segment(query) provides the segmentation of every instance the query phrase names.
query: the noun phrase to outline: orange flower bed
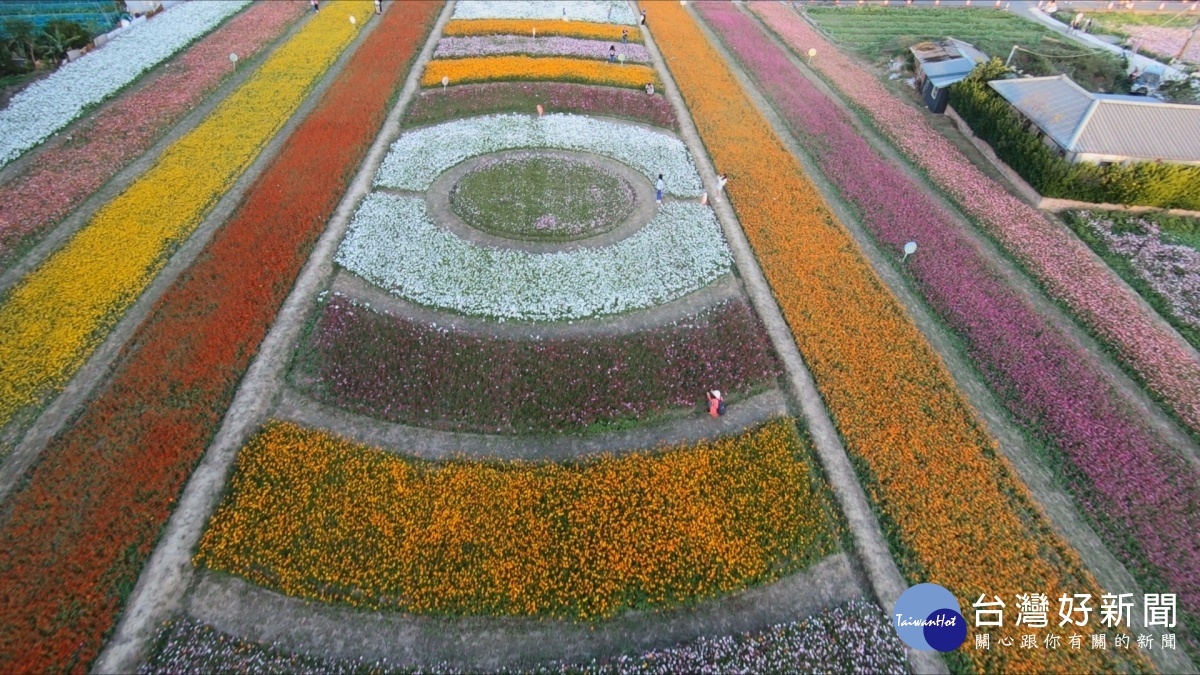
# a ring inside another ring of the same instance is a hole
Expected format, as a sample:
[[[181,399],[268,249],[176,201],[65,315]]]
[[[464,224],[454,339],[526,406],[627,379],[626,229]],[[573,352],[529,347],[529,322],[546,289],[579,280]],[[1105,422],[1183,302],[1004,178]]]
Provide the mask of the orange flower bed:
[[[442,86],[442,77],[449,77],[450,84],[457,85],[481,82],[506,81],[555,81],[602,85],[640,89],[650,82],[661,88],[661,82],[653,68],[643,65],[613,63],[584,59],[562,58],[542,58],[526,56],[494,56],[430,61],[421,80],[421,87]]]
[[[642,37],[637,27],[576,21],[501,19],[481,19],[479,20],[455,20],[448,23],[443,32],[443,36],[454,37],[513,34],[534,36],[533,29],[536,29],[536,36],[553,37],[557,36],[620,42],[622,30],[628,30],[628,41],[635,43],[642,43]]]
[[[1012,637],[1019,645],[1021,632],[1058,633],[1066,644],[1067,629],[1015,627],[1015,594],[1101,593],[1068,544],[1061,540],[985,433],[943,363],[840,226],[796,160],[782,144],[685,10],[675,3],[644,3],[653,32],[718,170],[730,176],[726,191],[878,513],[897,561],[908,582],[937,582],[955,593],[969,618],[972,604],[981,594],[1001,596],[1009,605],[1005,628],[990,628],[993,640]],[[1105,654],[1083,650],[1023,650],[1015,647],[976,651],[971,637],[958,652],[948,655],[955,669],[987,671],[1095,670],[1113,667]]]

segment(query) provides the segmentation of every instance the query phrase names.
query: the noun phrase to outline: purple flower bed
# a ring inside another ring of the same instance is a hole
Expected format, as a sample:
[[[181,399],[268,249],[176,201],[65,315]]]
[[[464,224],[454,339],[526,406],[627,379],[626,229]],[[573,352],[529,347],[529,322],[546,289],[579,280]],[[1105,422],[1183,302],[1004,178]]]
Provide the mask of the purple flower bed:
[[[964,340],[970,356],[1016,419],[1058,452],[1055,467],[1107,542],[1139,574],[1147,592],[1175,592],[1193,617],[1200,613],[1200,486],[1192,469],[1135,417],[1093,362],[1002,281],[965,234],[901,169],[879,156],[857,132],[847,114],[802,76],[749,18],[728,4],[696,3],[698,10],[727,44],[794,129],[798,140],[857,212],[872,235],[898,258],[905,241],[916,240],[922,248],[904,265],[927,301]]]
[[[701,409],[706,389],[719,388],[732,399],[769,387],[780,371],[760,322],[746,303],[734,300],[667,326],[627,335],[548,338],[503,338],[459,332],[377,312],[336,294],[328,302],[300,356],[294,378],[297,386],[318,400],[373,417],[436,428],[505,433],[578,431],[591,426],[646,419],[684,409]]]
[[[650,55],[645,46],[639,44],[602,41],[565,37],[540,37],[508,35],[492,35],[465,37],[443,37],[438,41],[433,58],[457,58],[517,54],[536,56],[558,56],[608,60],[610,47],[616,47],[617,55],[624,55],[627,63],[650,63]]]
[[[869,601],[855,600],[796,622],[778,624],[761,631],[727,636],[705,636],[692,642],[640,654],[593,661],[585,665],[549,664],[526,670],[501,670],[505,673],[591,673],[622,674],[839,672],[901,675],[908,672],[905,651],[880,608]],[[181,618],[161,630],[154,656],[140,670],[140,674],[193,672],[326,674],[423,672],[447,674],[469,672],[441,662],[418,668],[399,667],[383,660],[321,658],[290,653],[280,646],[259,644],[227,635],[207,625]]]
[[[666,97],[660,94],[648,95],[641,91],[569,83],[535,82],[531,83],[502,82],[464,85],[441,89],[423,90],[412,103],[404,119],[404,125],[410,127],[427,125],[452,119],[504,112],[519,112],[536,113],[536,105],[542,105],[546,113],[556,112],[614,117],[632,120],[670,129],[678,129],[675,113]]]

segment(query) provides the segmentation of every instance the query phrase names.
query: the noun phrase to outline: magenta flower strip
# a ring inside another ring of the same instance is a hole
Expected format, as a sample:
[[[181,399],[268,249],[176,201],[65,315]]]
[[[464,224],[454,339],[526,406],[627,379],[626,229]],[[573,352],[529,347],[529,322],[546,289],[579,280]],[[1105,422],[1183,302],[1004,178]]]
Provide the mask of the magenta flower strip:
[[[677,129],[677,119],[665,96],[624,89],[569,83],[537,82],[500,82],[463,85],[442,89],[423,89],[410,106],[404,121],[405,126],[421,126],[457,118],[504,112],[536,113],[536,105],[541,104],[546,113],[556,112],[625,118],[671,129]]]
[[[797,139],[847,201],[857,209],[864,225],[887,250],[898,255],[907,241],[917,239],[922,249],[905,264],[925,299],[965,341],[969,355],[1016,420],[1050,444],[1069,465],[1056,467],[1106,540],[1135,569],[1145,573],[1147,560],[1161,579],[1149,579],[1151,585],[1180,595],[1182,605],[1194,615],[1200,612],[1200,484],[1195,473],[1119,402],[1118,395],[1092,362],[1002,280],[949,216],[895,165],[878,155],[856,130],[848,115],[800,74],[749,18],[729,4],[695,3],[700,13],[734,52],[796,132]]]
[[[617,55],[624,55],[626,63],[649,63],[650,55],[645,46],[640,44],[613,42],[565,37],[540,37],[509,35],[491,35],[466,37],[444,37],[439,40],[433,58],[456,58],[519,54],[535,56],[561,56],[605,60],[609,58],[610,47],[615,47]]]
[[[673,324],[628,335],[540,338],[500,338],[445,329],[374,311],[340,295],[333,295],[323,310],[292,374],[296,386],[320,401],[372,417],[436,428],[502,433],[578,431],[594,425],[645,418],[703,404],[705,391],[716,387],[737,397],[767,388],[780,372],[761,324],[745,302],[731,301]]]
[[[155,143],[168,130],[235,71],[228,54],[237,53],[242,60],[253,56],[283,33],[289,24],[303,14],[306,4],[295,0],[287,2],[258,2],[160,68],[160,74],[143,87],[133,89],[99,109],[90,120],[71,131],[66,142],[42,151],[22,172],[0,189],[0,269],[12,264],[12,259],[41,232],[61,221],[83,201]]]
[[[1113,348],[1127,367],[1194,432],[1200,433],[1200,362],[1171,329],[1162,325],[1131,291],[1066,228],[1004,190],[967,159],[958,149],[929,125],[917,111],[897,100],[874,76],[851,61],[784,6],[773,3],[753,3],[753,8],[773,30],[800,53],[816,47],[820,56],[811,63],[856,106],[865,111],[887,137],[1033,274],[1052,296],[1062,301],[1105,342]]]

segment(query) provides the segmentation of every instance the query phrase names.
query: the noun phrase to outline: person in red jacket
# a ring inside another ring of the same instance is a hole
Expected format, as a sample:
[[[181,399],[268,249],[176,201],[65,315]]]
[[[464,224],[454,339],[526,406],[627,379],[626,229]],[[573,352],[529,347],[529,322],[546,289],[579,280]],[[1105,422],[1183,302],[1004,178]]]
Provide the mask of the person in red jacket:
[[[721,392],[716,389],[706,392],[706,396],[708,403],[708,411],[710,415],[715,418],[725,413],[725,404]]]

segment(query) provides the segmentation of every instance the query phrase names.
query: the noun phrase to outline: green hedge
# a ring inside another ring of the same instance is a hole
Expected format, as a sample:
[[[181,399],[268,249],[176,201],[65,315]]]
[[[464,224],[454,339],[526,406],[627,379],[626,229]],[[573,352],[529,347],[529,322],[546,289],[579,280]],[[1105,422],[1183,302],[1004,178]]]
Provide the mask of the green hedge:
[[[1071,164],[1048,147],[1032,132],[1023,128],[1022,119],[999,94],[987,85],[987,81],[1002,78],[1006,69],[998,59],[977,67],[969,77],[951,87],[950,103],[977,136],[987,142],[1001,159],[1026,180],[1043,196],[1097,203],[1106,203],[1200,210],[1200,167],[1146,162],[1103,166],[1085,163]]]

